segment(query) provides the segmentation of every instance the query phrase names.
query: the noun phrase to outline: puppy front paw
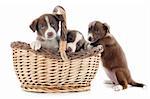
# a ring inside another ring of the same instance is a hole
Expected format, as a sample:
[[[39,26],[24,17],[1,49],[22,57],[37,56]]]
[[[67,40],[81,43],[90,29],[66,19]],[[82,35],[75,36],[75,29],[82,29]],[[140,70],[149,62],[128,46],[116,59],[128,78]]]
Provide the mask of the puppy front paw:
[[[41,43],[37,41],[35,41],[31,43],[30,46],[32,49],[36,51],[40,49],[41,47]]]
[[[113,87],[114,91],[119,91],[123,90],[123,87],[120,85],[116,85]]]
[[[103,53],[104,49],[102,45],[98,45],[97,48],[98,49],[99,49],[101,53],[102,51]]]
[[[89,50],[93,48],[93,46],[89,44],[88,43],[86,49]]]

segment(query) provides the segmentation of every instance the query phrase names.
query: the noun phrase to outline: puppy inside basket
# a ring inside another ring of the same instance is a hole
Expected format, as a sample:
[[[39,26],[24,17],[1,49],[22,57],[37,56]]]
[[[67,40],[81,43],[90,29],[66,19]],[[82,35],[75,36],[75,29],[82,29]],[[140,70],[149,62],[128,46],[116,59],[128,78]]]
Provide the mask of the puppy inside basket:
[[[51,51],[50,52],[55,54],[61,50],[58,49],[63,49],[59,47],[63,47],[67,53],[67,54],[71,54],[75,52],[81,52],[86,50],[91,49],[89,46],[88,42],[85,40],[83,34],[77,30],[70,30],[64,31],[62,28],[62,24],[63,21],[65,21],[65,24],[63,24],[64,25],[67,25],[66,22],[66,12],[63,7],[59,6],[56,6],[53,11],[53,14],[44,14],[40,16],[40,17],[36,19],[31,23],[30,28],[32,31],[37,33],[37,36],[36,41],[32,42],[30,45],[31,48],[36,51],[41,49],[47,52]],[[60,46],[60,43],[61,39],[67,40],[66,41],[66,45],[64,46]],[[58,36],[59,32],[61,32],[61,37]],[[100,49],[102,49],[102,46],[99,46]],[[68,36],[63,36],[66,35]],[[66,27],[68,26],[64,26]],[[63,34],[62,32],[63,30]]]

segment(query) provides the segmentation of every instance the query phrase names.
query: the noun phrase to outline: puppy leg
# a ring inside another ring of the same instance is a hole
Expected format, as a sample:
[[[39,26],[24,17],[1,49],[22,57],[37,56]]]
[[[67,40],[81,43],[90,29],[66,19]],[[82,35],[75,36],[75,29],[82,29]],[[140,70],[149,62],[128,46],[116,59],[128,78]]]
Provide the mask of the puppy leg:
[[[117,77],[118,83],[123,87],[121,88],[126,89],[128,85],[128,83],[125,75],[123,71],[118,70],[114,73],[116,74],[116,79]],[[120,87],[120,86],[119,85],[119,87]]]

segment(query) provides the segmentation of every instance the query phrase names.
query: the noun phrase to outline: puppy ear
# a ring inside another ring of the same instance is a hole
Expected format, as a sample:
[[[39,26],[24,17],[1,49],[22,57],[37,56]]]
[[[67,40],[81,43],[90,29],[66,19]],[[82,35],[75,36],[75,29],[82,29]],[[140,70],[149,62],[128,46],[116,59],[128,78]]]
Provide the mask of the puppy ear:
[[[30,28],[34,33],[37,29],[37,24],[38,20],[37,19],[33,21],[30,26]]]
[[[110,33],[110,28],[108,24],[107,23],[103,23],[103,29],[107,32],[105,33]]]
[[[85,44],[85,40],[84,39],[80,40],[78,43],[77,41],[76,48],[76,52],[81,51],[79,50],[84,49],[85,45],[83,44]]]
[[[60,21],[64,21],[65,20],[63,15],[61,14],[56,14],[54,15],[56,19]]]

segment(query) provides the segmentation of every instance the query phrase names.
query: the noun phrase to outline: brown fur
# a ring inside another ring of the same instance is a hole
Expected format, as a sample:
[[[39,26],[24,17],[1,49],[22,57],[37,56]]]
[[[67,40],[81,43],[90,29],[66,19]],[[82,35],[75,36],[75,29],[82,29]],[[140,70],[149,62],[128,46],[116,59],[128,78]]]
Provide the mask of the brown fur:
[[[121,47],[114,37],[109,33],[109,27],[105,24],[98,21],[93,21],[95,22],[90,23],[89,28],[89,33],[92,33],[91,44],[91,45],[95,47],[99,45],[102,45],[104,49],[104,51],[101,56],[103,65],[107,70],[115,74],[116,78],[118,82],[113,82],[113,83],[122,85],[123,89],[126,89],[128,84],[139,87],[143,87],[144,85],[136,82],[132,80],[128,67],[125,55]]]
[[[57,33],[59,29],[59,23],[57,22],[61,21],[65,21],[64,20],[62,15],[59,15],[55,14],[57,15],[49,14],[44,14],[42,15],[38,18],[33,21],[30,26],[30,27],[33,32],[37,31],[37,34],[40,36],[44,36],[44,34],[48,27],[45,20],[45,16],[48,16],[50,23],[50,24],[54,24],[53,28],[54,28]],[[44,25],[46,28],[42,29],[41,29]]]

